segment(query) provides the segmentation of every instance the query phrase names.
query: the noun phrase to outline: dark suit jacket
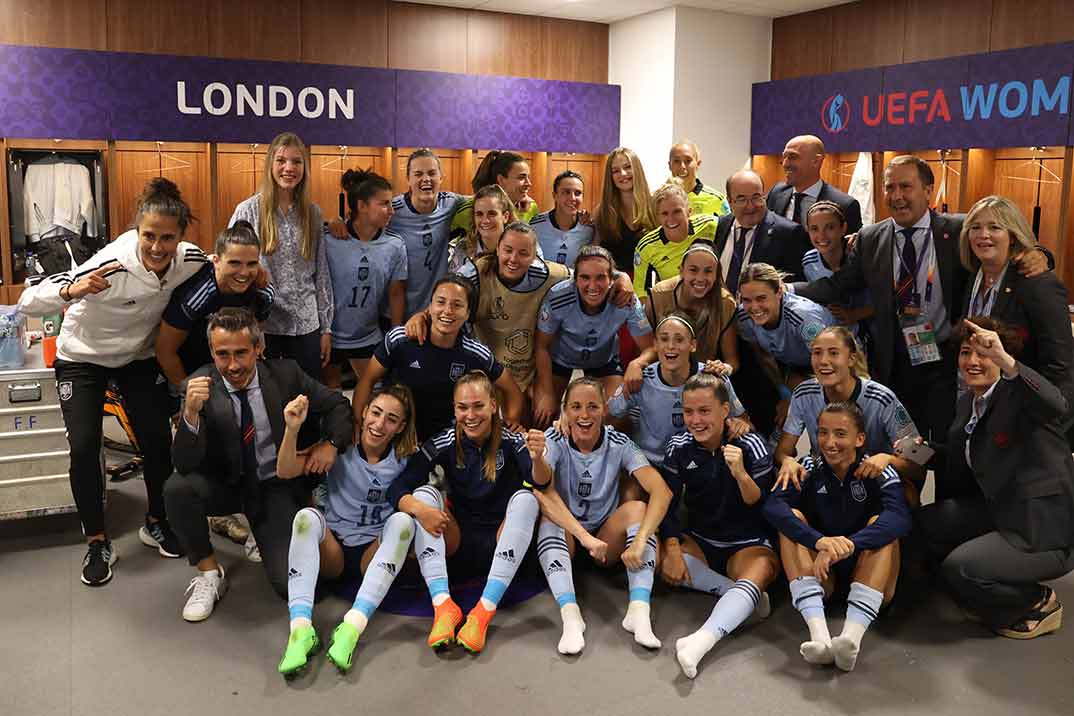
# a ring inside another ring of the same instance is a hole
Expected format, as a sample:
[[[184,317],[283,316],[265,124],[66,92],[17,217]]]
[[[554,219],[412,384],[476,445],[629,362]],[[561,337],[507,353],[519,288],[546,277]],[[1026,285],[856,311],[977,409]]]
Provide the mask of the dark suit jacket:
[[[834,275],[794,287],[797,293],[823,305],[849,301],[854,293],[865,288],[869,289],[875,312],[869,323],[873,349],[870,355],[870,371],[875,379],[884,384],[890,383],[898,322],[894,296],[894,264],[895,228],[893,220],[887,220],[864,227],[861,231],[842,267]],[[932,235],[936,250],[939,277],[948,318],[953,326],[962,318],[963,299],[970,276],[959,261],[958,248],[963,216],[931,212]]]
[[[803,227],[769,210],[754,233],[753,246],[750,258],[751,263],[767,263],[790,275],[790,281],[803,279],[802,264],[803,255],[812,247],[807,234]],[[729,237],[734,220],[733,213],[719,218],[715,236],[716,252],[718,256],[722,253]]]
[[[1005,273],[990,315],[1014,328],[1019,332],[1024,344],[1018,360],[1038,372],[1059,389],[1074,409],[1074,339],[1069,326],[1067,289],[1054,273],[1049,272],[1033,278],[1025,278],[1012,265]],[[961,313],[968,316],[972,299],[974,276],[967,281]]]
[[[965,460],[966,433],[964,428],[971,414],[973,394],[966,393],[959,400],[955,421],[950,429],[946,451],[948,469],[946,478],[960,485],[976,486],[984,496],[997,529],[1014,547],[1033,552],[1071,548],[1074,544],[1074,463],[1065,436],[1058,426],[1059,418],[1068,411],[1067,402],[1057,387],[1020,362],[1018,377],[1012,380],[1000,379],[970,439],[971,470]]]
[[[259,384],[276,446],[280,446],[285,428],[283,410],[287,403],[302,393],[309,398],[309,413],[299,439],[300,448],[309,445],[320,439],[331,439],[336,446],[347,446],[353,441],[353,414],[348,400],[340,393],[327,388],[311,378],[293,360],[258,361]],[[198,433],[193,434],[181,419],[173,442],[172,456],[175,469],[182,474],[196,472],[235,486],[240,485],[241,459],[239,427],[235,419],[231,400],[220,374],[211,363],[194,372],[190,377],[210,376],[213,380],[209,399],[201,409]]]
[[[844,213],[847,223],[847,234],[854,233],[862,228],[861,208],[859,202],[848,194],[823,181],[817,200],[831,201],[840,207]],[[794,193],[794,187],[784,182],[780,182],[769,191],[767,203],[768,208],[784,218]],[[804,211],[809,209],[811,202],[804,205],[802,215],[804,220]]]

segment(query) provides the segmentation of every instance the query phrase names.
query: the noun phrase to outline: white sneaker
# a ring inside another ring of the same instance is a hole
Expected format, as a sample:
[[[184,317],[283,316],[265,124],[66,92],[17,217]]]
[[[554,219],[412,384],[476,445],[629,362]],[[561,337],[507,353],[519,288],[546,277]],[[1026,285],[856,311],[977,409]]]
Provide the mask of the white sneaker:
[[[244,546],[245,555],[249,562],[257,563],[261,563],[262,559],[259,548],[253,534],[251,532],[247,537]]]
[[[185,620],[191,622],[198,622],[207,619],[213,612],[216,602],[220,600],[227,590],[227,583],[222,565],[217,574],[207,573],[199,573],[189,584],[186,593],[190,595],[182,611],[182,615]]]

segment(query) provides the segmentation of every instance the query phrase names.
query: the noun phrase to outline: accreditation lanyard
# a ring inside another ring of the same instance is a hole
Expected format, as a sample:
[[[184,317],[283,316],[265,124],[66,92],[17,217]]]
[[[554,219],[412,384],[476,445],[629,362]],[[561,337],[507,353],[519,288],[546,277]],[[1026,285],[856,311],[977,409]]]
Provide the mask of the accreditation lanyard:
[[[979,269],[976,276],[971,294],[974,298],[971,302],[971,316],[980,316],[978,315],[990,316],[994,306],[998,293],[999,288],[1005,277],[1006,268],[1005,267],[990,288],[984,289],[982,296],[983,280],[983,269]]]
[[[901,268],[906,270],[913,280],[914,288],[909,306],[906,311],[907,315],[915,316],[919,314],[924,306],[931,303],[937,265],[935,247],[934,242],[931,241],[931,229],[930,227],[927,241],[923,243],[922,252],[918,254],[913,265],[907,265],[901,251],[896,251]],[[917,290],[918,270],[926,255],[929,261],[926,276],[926,281],[923,302],[921,293]],[[896,293],[899,287],[899,281],[897,276],[893,281]],[[904,241],[912,241],[912,237],[905,237]]]

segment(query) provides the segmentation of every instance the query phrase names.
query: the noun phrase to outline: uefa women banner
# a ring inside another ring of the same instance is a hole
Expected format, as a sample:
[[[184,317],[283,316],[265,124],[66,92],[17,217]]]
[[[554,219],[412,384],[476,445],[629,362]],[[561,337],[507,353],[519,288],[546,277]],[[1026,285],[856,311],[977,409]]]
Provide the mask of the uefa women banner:
[[[295,131],[309,144],[372,146],[430,146],[450,148],[505,148],[534,151],[605,153],[619,144],[620,87],[609,85],[342,66],[106,52],[0,45],[0,137],[237,142],[266,142],[281,131]]]
[[[753,84],[751,147],[753,154],[780,154],[788,138],[802,134],[815,134],[823,139],[829,151],[861,151],[887,149],[938,149],[1017,146],[1060,146],[1072,144],[1070,115],[1072,75],[1074,71],[1074,42],[906,64],[852,72]]]

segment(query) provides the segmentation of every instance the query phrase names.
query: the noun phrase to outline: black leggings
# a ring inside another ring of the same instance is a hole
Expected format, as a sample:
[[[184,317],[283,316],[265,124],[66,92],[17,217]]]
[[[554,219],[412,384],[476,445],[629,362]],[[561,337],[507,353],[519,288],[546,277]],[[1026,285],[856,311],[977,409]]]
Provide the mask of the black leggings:
[[[100,455],[102,443],[102,412],[109,380],[116,380],[143,459],[143,473],[150,516],[160,519],[166,517],[162,493],[164,483],[172,471],[170,455],[171,439],[168,387],[154,358],[131,362],[115,369],[89,363],[55,360],[55,368],[61,410],[65,421],[71,461],[69,474],[72,492],[85,535],[90,536],[104,533],[104,478],[101,468]]]
[[[319,381],[321,374],[320,341],[321,332],[318,330],[307,334],[298,336],[271,334],[265,334],[265,359],[286,358],[295,360],[303,370],[312,378]]]
[[[942,500],[922,508],[917,513],[918,526],[927,544],[927,550],[956,599],[992,627],[1005,628],[1024,618],[1046,593],[1040,582],[1059,578],[1074,569],[1074,549],[1026,552],[1014,547],[996,530],[984,499],[977,497]]]

